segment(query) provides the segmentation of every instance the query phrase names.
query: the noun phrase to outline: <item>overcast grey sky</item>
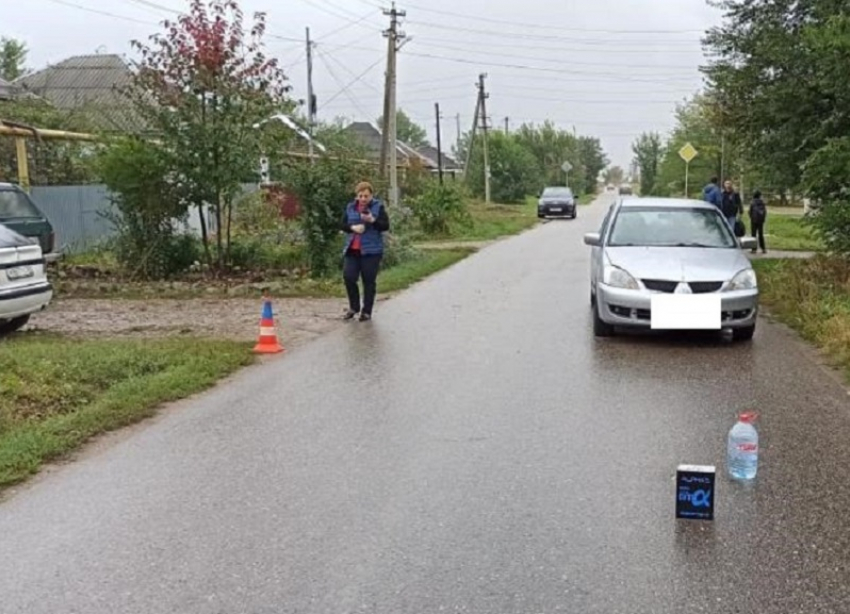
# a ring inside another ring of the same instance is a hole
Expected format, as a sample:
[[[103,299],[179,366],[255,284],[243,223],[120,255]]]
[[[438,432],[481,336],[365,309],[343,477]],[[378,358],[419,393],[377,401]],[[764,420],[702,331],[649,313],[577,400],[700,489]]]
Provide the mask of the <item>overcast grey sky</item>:
[[[511,127],[551,119],[562,127],[600,138],[613,163],[626,167],[632,159],[630,144],[644,130],[670,131],[675,104],[699,89],[702,81],[698,68],[704,60],[700,45],[701,33],[720,21],[720,13],[701,0],[568,0],[557,4],[550,0],[412,0],[398,2],[398,8],[406,11],[402,29],[410,37],[398,57],[398,104],[434,137],[434,103],[439,101],[444,119],[442,134],[445,144],[455,141],[458,113],[464,131],[471,126],[476,94],[475,83],[480,72],[488,73],[488,111],[496,128],[503,128],[506,116]],[[269,15],[268,47],[286,69],[297,98],[306,97],[306,65],[303,39],[307,25],[318,45],[313,66],[320,118],[374,119],[380,115],[387,43],[381,33],[389,22],[380,9],[389,5],[378,0],[240,0],[246,14],[263,10]],[[189,6],[187,0],[24,0],[0,0],[0,34],[23,39],[30,48],[29,65],[35,69],[70,56],[100,52],[130,54],[129,41],[158,31],[158,22]]]

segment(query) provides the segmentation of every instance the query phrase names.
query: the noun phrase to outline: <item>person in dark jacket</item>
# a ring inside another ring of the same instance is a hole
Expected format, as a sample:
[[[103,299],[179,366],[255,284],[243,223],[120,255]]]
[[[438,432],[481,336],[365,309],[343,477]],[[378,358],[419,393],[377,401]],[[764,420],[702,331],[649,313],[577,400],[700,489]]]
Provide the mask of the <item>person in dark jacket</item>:
[[[735,190],[731,181],[727,180],[724,184],[724,188],[721,197],[721,211],[723,215],[727,220],[731,229],[734,231],[735,227],[735,223],[739,216],[743,214],[743,210],[742,201],[739,193]]]
[[[377,289],[377,278],[384,251],[383,233],[389,230],[390,226],[389,218],[383,203],[374,197],[372,185],[367,182],[362,182],[356,186],[356,198],[347,205],[341,221],[341,230],[347,234],[344,252],[343,277],[349,301],[349,308],[344,317],[347,321],[360,314],[360,321],[371,321]],[[363,302],[361,311],[361,299],[358,282],[362,278],[363,285]]]
[[[751,233],[753,237],[758,239],[759,247],[763,253],[767,253],[764,235],[764,230],[767,214],[767,210],[766,205],[762,198],[760,191],[754,191],[753,198],[749,208],[749,215],[751,223]],[[756,253],[757,249],[753,248],[751,253]]]

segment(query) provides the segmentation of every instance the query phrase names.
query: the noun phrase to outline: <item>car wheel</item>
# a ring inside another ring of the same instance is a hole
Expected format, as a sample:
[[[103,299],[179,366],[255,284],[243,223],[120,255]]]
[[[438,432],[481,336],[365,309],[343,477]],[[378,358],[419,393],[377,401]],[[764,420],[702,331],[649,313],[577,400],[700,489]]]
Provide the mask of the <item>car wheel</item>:
[[[577,217],[577,210],[573,212],[571,217],[572,219],[576,219]]]
[[[0,336],[8,335],[17,331],[27,324],[30,318],[30,315],[25,315],[0,323]]]
[[[613,335],[614,331],[614,327],[611,325],[604,322],[600,317],[598,307],[594,299],[593,316],[593,332],[596,337],[609,337]]]
[[[733,341],[748,341],[752,340],[755,332],[756,327],[755,324],[753,325],[741,328],[733,329]]]

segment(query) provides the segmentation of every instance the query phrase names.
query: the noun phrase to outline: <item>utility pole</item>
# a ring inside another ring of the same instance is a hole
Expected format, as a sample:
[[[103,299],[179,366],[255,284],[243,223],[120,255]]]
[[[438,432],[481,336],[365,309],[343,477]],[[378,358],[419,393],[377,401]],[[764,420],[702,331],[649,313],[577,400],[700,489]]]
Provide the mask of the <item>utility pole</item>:
[[[466,158],[463,169],[464,177],[468,179],[468,171],[471,160],[472,153],[474,148],[475,139],[478,127],[480,112],[482,101],[481,97],[482,91],[479,84],[476,84],[478,92],[470,136],[469,142],[467,144]]]
[[[441,135],[441,120],[439,103],[435,103],[436,125],[436,132],[438,172],[440,185],[443,185],[443,169],[442,158]]]
[[[509,134],[510,131],[509,126],[509,117],[505,117],[504,120],[505,130],[505,134]]]
[[[388,40],[388,51],[384,103],[384,111],[382,131],[382,144],[380,160],[381,173],[386,173],[387,163],[389,163],[389,179],[390,187],[389,202],[390,206],[398,205],[398,171],[397,148],[397,128],[396,115],[397,111],[396,92],[396,55],[400,48],[399,41],[405,39],[406,35],[398,30],[399,18],[405,16],[407,12],[397,10],[394,1],[391,9],[382,11],[385,15],[390,17],[390,27],[383,34]]]
[[[461,145],[461,117],[460,113],[456,113],[456,154],[460,155]]]
[[[488,146],[488,118],[486,110],[486,99],[490,96],[486,92],[484,82],[487,76],[486,72],[479,75],[479,97],[481,110],[483,143],[484,170],[485,176],[485,202],[489,204],[491,200],[489,155]]]
[[[313,139],[315,119],[316,101],[313,91],[312,74],[312,51],[314,44],[310,38],[310,28],[306,27],[306,47],[307,69],[307,88],[308,98],[307,102],[308,110],[308,135],[309,133],[308,148],[309,156],[311,164],[315,163],[314,156]]]

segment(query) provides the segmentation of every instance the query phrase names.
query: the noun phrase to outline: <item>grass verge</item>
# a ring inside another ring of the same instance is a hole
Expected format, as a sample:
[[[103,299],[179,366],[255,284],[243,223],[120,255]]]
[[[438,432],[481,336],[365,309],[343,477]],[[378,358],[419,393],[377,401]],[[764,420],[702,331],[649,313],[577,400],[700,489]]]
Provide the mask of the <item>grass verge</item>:
[[[116,280],[108,281],[97,279],[71,280],[56,279],[55,283],[58,298],[116,298],[123,299],[190,298],[223,296],[235,298],[259,297],[266,287],[275,298],[328,298],[343,297],[345,293],[339,275],[324,279],[312,279],[307,277],[270,279],[258,282],[232,281],[209,279],[198,281],[129,282]],[[379,292],[397,292],[459,261],[473,253],[474,249],[463,247],[454,247],[450,249],[424,250],[414,258],[383,270],[379,279]]]
[[[21,481],[38,471],[42,464],[74,450],[96,435],[135,423],[154,414],[158,405],[186,397],[210,387],[218,380],[252,361],[249,346],[236,342],[179,339],[154,341],[114,340],[81,340],[42,335],[19,335],[0,343],[0,489]]]
[[[823,249],[823,245],[811,230],[805,223],[802,215],[769,212],[765,227],[766,243],[768,250],[807,251],[819,251]],[[745,219],[749,231],[750,227],[749,218]]]
[[[823,350],[826,356],[850,378],[850,263],[834,257],[820,255],[810,259],[759,260],[752,262],[758,273],[761,299],[772,315],[799,332],[801,336]]]

